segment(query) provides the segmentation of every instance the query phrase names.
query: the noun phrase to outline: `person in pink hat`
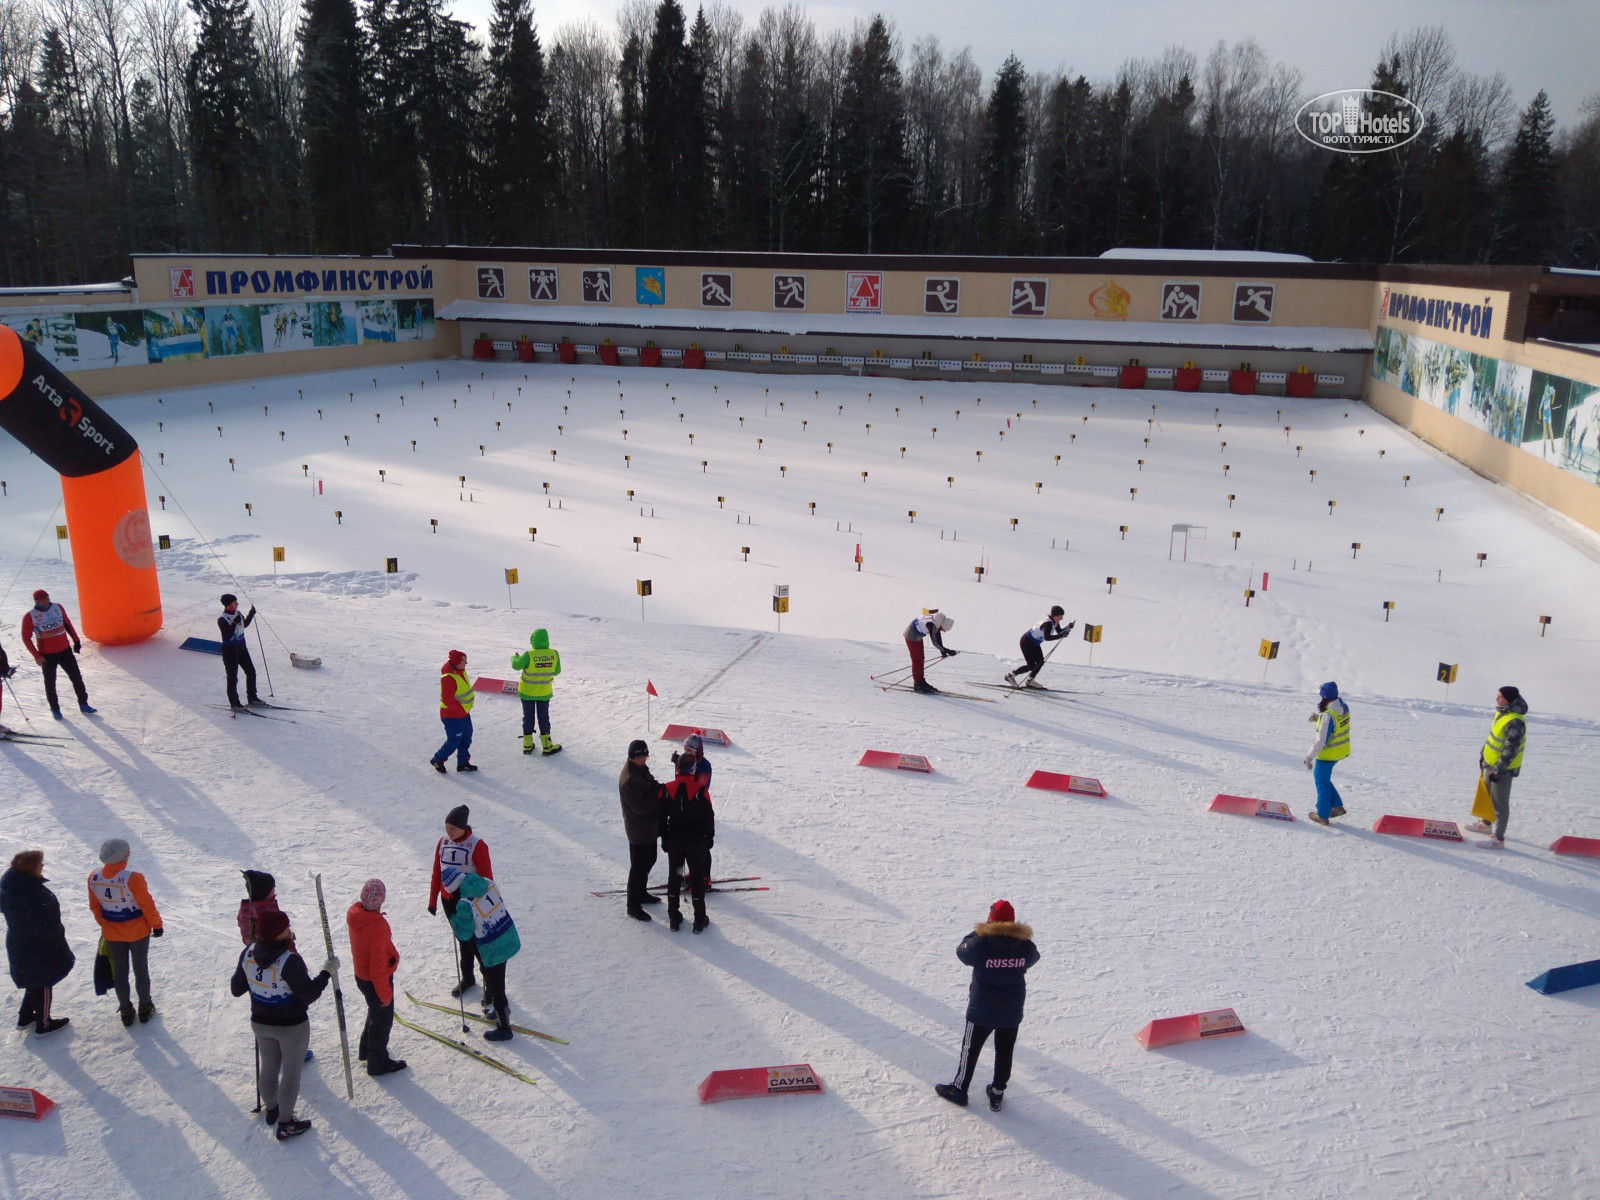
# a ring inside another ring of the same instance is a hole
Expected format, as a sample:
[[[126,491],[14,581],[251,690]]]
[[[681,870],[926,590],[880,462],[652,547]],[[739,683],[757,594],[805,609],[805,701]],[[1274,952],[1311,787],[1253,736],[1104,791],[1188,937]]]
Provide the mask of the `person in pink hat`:
[[[390,926],[382,912],[387,890],[382,880],[374,878],[363,884],[359,898],[347,909],[347,923],[351,949],[352,970],[359,990],[366,1002],[367,1016],[359,1038],[358,1059],[366,1063],[367,1075],[377,1077],[405,1069],[407,1063],[389,1057],[388,1044],[394,1020],[394,1000],[393,979],[400,957],[393,943]]]

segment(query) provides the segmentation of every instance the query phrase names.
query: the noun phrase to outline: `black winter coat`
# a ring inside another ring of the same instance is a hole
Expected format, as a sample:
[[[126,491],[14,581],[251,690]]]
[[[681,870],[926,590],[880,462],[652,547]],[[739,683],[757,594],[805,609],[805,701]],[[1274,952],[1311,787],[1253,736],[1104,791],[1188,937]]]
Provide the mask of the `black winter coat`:
[[[973,969],[966,1020],[992,1029],[1017,1027],[1022,1021],[1026,993],[1025,972],[1039,960],[1040,955],[1032,940],[1032,927],[1016,922],[983,922],[957,946],[957,959]]]
[[[58,900],[46,885],[45,878],[10,867],[0,878],[0,904],[7,926],[6,946],[11,976],[16,986],[25,990],[53,987],[69,974],[75,963],[61,920]]]
[[[699,775],[680,776],[665,786],[661,802],[660,830],[664,845],[669,853],[711,848],[714,842],[715,826],[714,811],[705,782]]]
[[[625,763],[619,778],[619,792],[628,843],[635,845],[651,845],[659,835],[661,785],[646,766],[641,766],[630,761]]]

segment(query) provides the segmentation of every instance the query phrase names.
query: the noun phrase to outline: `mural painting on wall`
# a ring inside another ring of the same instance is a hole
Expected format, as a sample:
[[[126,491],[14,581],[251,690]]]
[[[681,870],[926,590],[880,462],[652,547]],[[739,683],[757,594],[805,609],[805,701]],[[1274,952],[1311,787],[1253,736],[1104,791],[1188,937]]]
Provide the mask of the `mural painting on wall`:
[[[701,303],[702,307],[728,309],[733,305],[733,278],[730,272],[702,272],[700,276],[700,289]]]
[[[43,313],[14,310],[0,313],[0,322],[10,327],[58,368],[70,371],[379,343],[432,340],[436,335],[431,297],[364,299],[128,309],[101,307],[80,311]]]
[[[1010,315],[1016,317],[1042,317],[1047,314],[1048,280],[1040,278],[1013,278],[1011,282],[1009,310]]]
[[[664,305],[666,300],[666,284],[665,267],[636,267],[635,271],[636,279],[636,304],[650,306]]]
[[[1384,326],[1378,326],[1371,369],[1373,377],[1546,461],[1600,484],[1600,387],[1433,341]]]
[[[959,311],[960,289],[960,279],[956,277],[927,277],[924,282],[924,313],[931,315],[956,315]]]
[[[1131,294],[1113,279],[1106,279],[1100,286],[1089,293],[1088,302],[1096,317],[1100,317],[1126,320],[1131,302]]]
[[[773,308],[780,310],[799,311],[806,309],[806,276],[802,274],[773,274]]]
[[[1180,281],[1162,283],[1159,316],[1162,321],[1198,321],[1200,317],[1200,308],[1202,293],[1202,283],[1198,281]]]
[[[554,267],[529,267],[528,273],[529,299],[533,301],[557,302],[559,295],[558,270]]]
[[[612,300],[611,281],[611,270],[592,268],[581,271],[581,289],[583,302],[589,304],[610,304]]]
[[[845,312],[850,313],[881,313],[884,279],[883,272],[851,272],[845,274]]]

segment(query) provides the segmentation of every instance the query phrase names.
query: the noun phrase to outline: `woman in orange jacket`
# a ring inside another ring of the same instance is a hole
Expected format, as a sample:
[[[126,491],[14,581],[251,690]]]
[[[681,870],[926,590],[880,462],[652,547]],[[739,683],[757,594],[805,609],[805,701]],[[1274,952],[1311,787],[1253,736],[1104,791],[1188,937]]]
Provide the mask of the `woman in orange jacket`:
[[[162,920],[141,873],[128,870],[129,844],[116,836],[105,841],[100,849],[101,867],[88,876],[89,908],[102,929],[112,962],[114,985],[124,1026],[132,1026],[136,1013],[131,1001],[129,982],[130,958],[139,999],[137,1019],[145,1024],[156,1011],[151,996],[148,963],[149,939],[163,936]]]
[[[357,985],[367,1004],[367,1017],[359,1039],[358,1058],[366,1063],[367,1075],[376,1077],[405,1069],[406,1062],[389,1057],[388,1043],[394,1019],[393,975],[400,957],[393,944],[390,927],[381,910],[386,894],[385,884],[377,878],[364,883],[359,899],[347,910],[347,923],[352,954],[352,967]]]

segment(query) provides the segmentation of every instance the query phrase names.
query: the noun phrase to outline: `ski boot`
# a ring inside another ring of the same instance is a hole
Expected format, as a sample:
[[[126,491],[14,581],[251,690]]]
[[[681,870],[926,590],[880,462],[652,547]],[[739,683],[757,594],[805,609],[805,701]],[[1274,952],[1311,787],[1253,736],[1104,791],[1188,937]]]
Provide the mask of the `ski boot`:
[[[452,998],[459,998],[467,991],[477,986],[477,982],[474,976],[468,975],[461,980],[456,986],[451,989],[451,993]]]
[[[505,1008],[497,1011],[496,1016],[496,1028],[487,1031],[482,1035],[487,1040],[493,1042],[510,1041],[513,1036],[509,1016],[509,1009]]]
[[[1020,686],[1016,671],[1005,673],[1004,678],[1005,683],[1013,687]]]
[[[522,752],[526,755],[531,755],[534,751],[533,738],[532,734],[524,734],[522,737]]]
[[[924,679],[916,681],[913,686],[913,691],[920,694],[940,694],[938,689],[935,688]]]
[[[935,1085],[935,1091],[938,1096],[959,1107],[965,1108],[968,1104],[968,1092],[952,1083]]]
[[[1039,683],[1035,677],[1029,676],[1023,681],[1023,686],[1034,689],[1047,690],[1043,684]]]
[[[541,734],[541,742],[542,748],[540,753],[544,756],[548,756],[559,752],[563,747],[559,744],[554,742],[551,736],[547,734]]]

